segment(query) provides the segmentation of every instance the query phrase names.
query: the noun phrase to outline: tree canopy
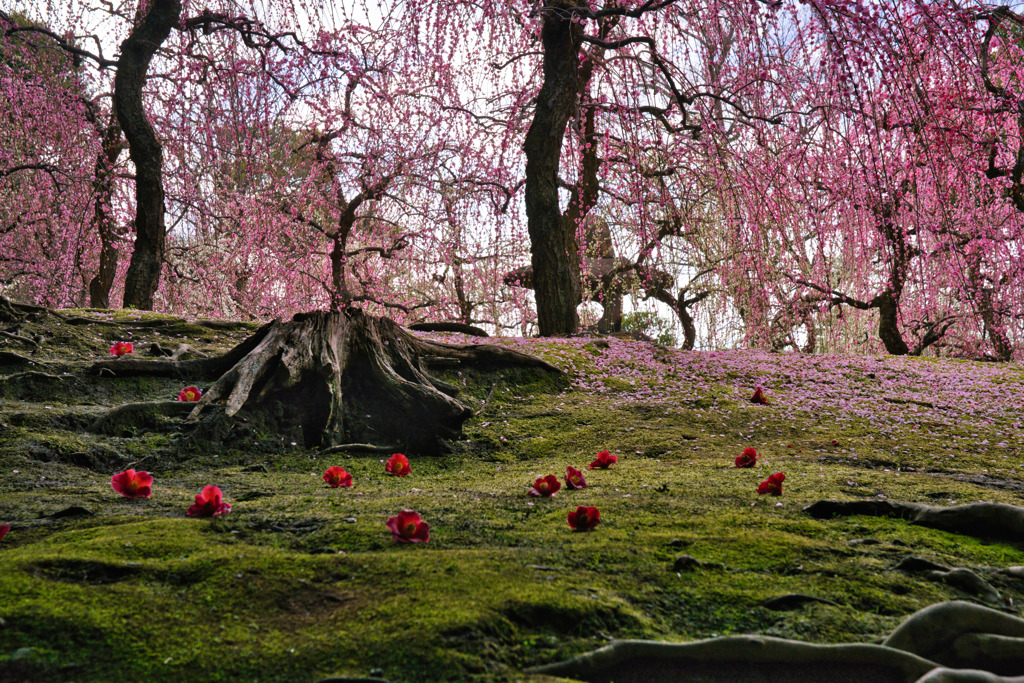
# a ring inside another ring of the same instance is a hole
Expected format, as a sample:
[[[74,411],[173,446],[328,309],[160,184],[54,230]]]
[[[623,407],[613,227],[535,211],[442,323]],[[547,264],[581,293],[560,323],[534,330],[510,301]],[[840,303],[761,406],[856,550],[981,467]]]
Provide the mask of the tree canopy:
[[[981,1],[719,0],[383,0],[355,3],[141,1],[99,5],[81,0],[63,6],[20,0],[0,26],[0,280],[3,293],[26,302],[62,306],[121,304],[191,314],[269,317],[316,309],[367,308],[404,322],[451,321],[519,334],[567,334],[580,329],[579,306],[590,299],[613,307],[621,296],[676,318],[684,346],[939,354],[1007,360],[1020,357],[1024,322],[1024,108],[1021,16],[1013,8]],[[608,230],[612,251],[588,255],[589,236]],[[507,275],[530,266],[529,289]]]

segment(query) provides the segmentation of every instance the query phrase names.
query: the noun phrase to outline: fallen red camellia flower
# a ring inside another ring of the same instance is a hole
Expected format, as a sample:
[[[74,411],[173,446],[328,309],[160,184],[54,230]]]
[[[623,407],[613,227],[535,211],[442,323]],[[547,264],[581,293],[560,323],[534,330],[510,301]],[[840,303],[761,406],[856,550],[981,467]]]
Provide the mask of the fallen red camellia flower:
[[[751,396],[750,402],[756,404],[767,405],[768,401],[764,395],[763,387],[757,386],[752,397]]]
[[[186,386],[179,394],[176,400],[183,402],[198,402],[202,395],[201,390],[194,386]]]
[[[128,354],[133,354],[133,344],[130,342],[116,342],[110,349],[110,353],[118,357]]]
[[[571,466],[568,466],[566,471],[565,482],[568,489],[579,489],[586,488],[587,484],[584,476],[582,472]]]
[[[393,535],[395,541],[408,543],[429,542],[429,525],[421,520],[420,514],[412,510],[403,510],[397,515],[388,519],[386,525]]]
[[[735,467],[740,468],[747,468],[754,467],[759,456],[756,450],[752,447],[747,447],[742,453],[741,455],[735,458]]]
[[[570,528],[576,531],[588,531],[594,529],[600,522],[600,512],[596,507],[590,506],[579,506],[576,510],[568,513],[567,518]]]
[[[589,468],[592,470],[596,468],[606,469],[617,462],[617,456],[612,454],[608,450],[597,453],[597,459],[590,463]]]
[[[352,475],[340,466],[331,466],[325,472],[322,478],[327,484],[334,488],[341,487],[347,488],[352,487]]]
[[[200,494],[196,495],[194,504],[187,509],[186,514],[190,516],[203,517],[211,517],[230,513],[231,509],[231,505],[223,501],[223,495],[221,490],[216,485],[207,485]]]
[[[555,475],[548,475],[545,477],[538,477],[535,481],[532,488],[528,492],[530,496],[537,497],[551,497],[561,488],[561,484]]]
[[[111,477],[111,485],[114,490],[124,496],[130,498],[142,497],[149,498],[151,495],[151,485],[153,481],[153,477],[150,473],[143,471],[136,471],[133,469],[129,469],[116,474]]]
[[[758,494],[769,494],[774,496],[778,496],[782,495],[782,483],[786,476],[780,472],[776,472],[768,477],[765,481],[761,482],[758,488]]]
[[[385,471],[390,474],[401,477],[403,477],[411,473],[411,467],[408,458],[403,454],[399,453],[395,453],[385,462]]]
[[[8,525],[0,525],[0,540],[4,539],[3,538],[10,529],[11,527]]]

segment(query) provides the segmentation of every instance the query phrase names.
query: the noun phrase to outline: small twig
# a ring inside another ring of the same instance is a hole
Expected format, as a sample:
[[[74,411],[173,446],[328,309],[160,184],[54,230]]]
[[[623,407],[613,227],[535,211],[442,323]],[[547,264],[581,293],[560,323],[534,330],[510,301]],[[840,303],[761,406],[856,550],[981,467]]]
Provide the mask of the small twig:
[[[135,468],[139,464],[144,462],[148,459],[155,457],[155,454],[151,453],[142,457],[137,460],[130,462],[125,465],[125,469],[131,468]]]
[[[59,380],[66,380],[71,376],[60,376],[42,372],[32,371],[27,371],[10,375],[0,378],[0,383],[12,381],[23,378],[35,378]]]
[[[487,395],[483,401],[479,409],[473,412],[473,417],[479,416],[485,409],[488,403],[492,397],[498,384],[493,382]]]

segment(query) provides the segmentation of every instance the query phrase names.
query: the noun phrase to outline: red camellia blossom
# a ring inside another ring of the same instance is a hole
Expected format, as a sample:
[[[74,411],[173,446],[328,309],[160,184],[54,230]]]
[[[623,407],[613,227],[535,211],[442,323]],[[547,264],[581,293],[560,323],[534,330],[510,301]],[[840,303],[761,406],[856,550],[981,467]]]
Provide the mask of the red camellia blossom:
[[[8,525],[0,525],[0,540],[4,539],[3,538],[10,529],[11,527]]]
[[[395,453],[385,462],[385,471],[390,474],[401,477],[403,477],[411,473],[411,467],[408,458],[404,455],[400,453]]]
[[[763,387],[757,386],[752,397],[751,396],[750,402],[756,404],[767,405],[768,401],[764,395]]]
[[[528,492],[530,496],[537,497],[551,497],[561,488],[561,484],[555,475],[548,475],[545,477],[538,477],[535,481],[532,488]]]
[[[758,488],[758,494],[769,494],[774,496],[778,496],[782,495],[782,483],[786,477],[780,471],[769,476],[765,481],[761,482]]]
[[[231,505],[223,501],[223,495],[221,490],[216,485],[207,485],[195,498],[195,503],[188,508],[186,514],[190,516],[203,517],[211,517],[230,513],[231,509]]]
[[[128,354],[133,354],[133,344],[130,342],[116,342],[110,349],[110,353],[118,357]]]
[[[565,482],[568,489],[579,489],[586,488],[587,484],[584,476],[582,472],[570,466],[568,466],[566,471]]]
[[[735,467],[740,468],[747,468],[754,467],[759,456],[758,452],[752,447],[747,447],[742,453],[741,455],[735,458]]]
[[[590,463],[589,468],[592,470],[597,468],[606,469],[617,462],[617,455],[611,454],[608,450],[597,453],[597,459]]]
[[[186,386],[179,394],[176,400],[183,402],[195,402],[199,401],[202,395],[201,390],[194,386]]]
[[[327,484],[334,488],[341,487],[347,488],[352,487],[352,475],[340,466],[331,466],[325,472],[322,478]]]
[[[429,542],[429,525],[421,520],[420,514],[412,510],[403,510],[397,515],[388,519],[386,525],[393,535],[395,541],[407,543]]]
[[[594,529],[600,522],[600,512],[596,507],[588,506],[579,506],[576,510],[568,513],[567,518],[570,528],[576,531],[588,531]]]
[[[143,497],[148,499],[151,495],[151,485],[153,481],[153,477],[150,473],[143,471],[136,471],[133,469],[129,469],[116,474],[111,477],[111,485],[114,490],[124,496],[130,498]]]

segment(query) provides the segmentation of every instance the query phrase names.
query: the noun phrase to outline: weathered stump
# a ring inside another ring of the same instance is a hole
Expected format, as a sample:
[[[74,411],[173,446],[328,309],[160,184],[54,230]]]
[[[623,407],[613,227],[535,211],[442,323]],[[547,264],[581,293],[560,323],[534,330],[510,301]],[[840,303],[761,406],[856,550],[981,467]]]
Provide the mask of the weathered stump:
[[[459,436],[463,423],[475,413],[470,406],[458,398],[459,389],[432,376],[427,367],[432,363],[463,364],[479,367],[526,366],[561,372],[539,358],[489,344],[469,345],[444,344],[414,337],[394,322],[352,309],[340,312],[314,312],[296,315],[290,322],[271,322],[222,357],[183,361],[119,359],[94,363],[94,371],[119,375],[219,376],[186,418],[186,425],[228,418],[256,421],[264,427],[302,442],[308,447],[329,447],[347,444],[367,444],[412,454],[435,454],[443,450],[444,442]]]

